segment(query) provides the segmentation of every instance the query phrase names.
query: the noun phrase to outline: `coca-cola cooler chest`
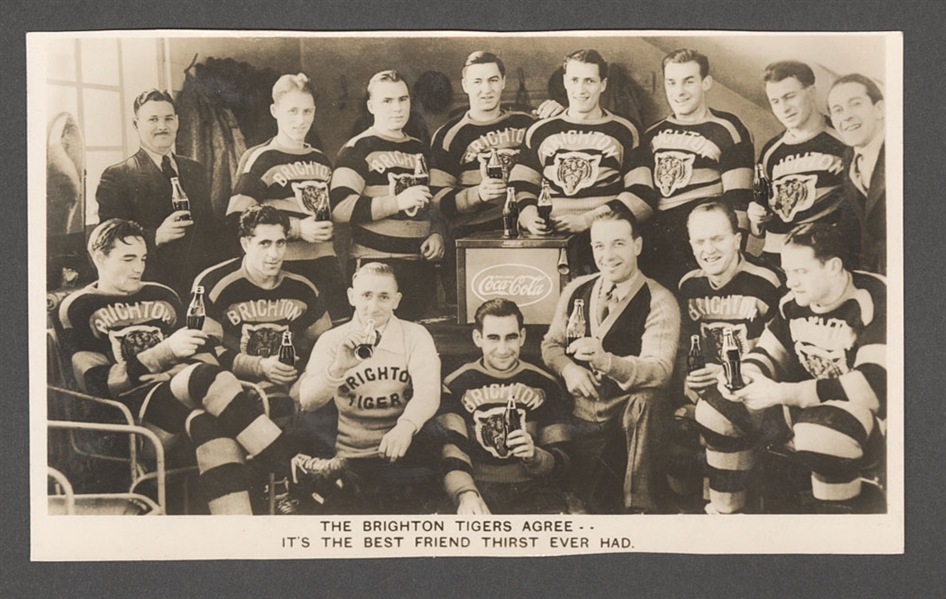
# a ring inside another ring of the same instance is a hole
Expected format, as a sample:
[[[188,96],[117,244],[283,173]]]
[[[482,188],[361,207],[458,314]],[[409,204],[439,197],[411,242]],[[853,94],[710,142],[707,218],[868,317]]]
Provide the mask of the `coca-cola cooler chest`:
[[[458,321],[462,324],[473,322],[476,309],[486,300],[504,297],[516,302],[523,313],[526,324],[550,324],[561,291],[569,279],[565,249],[569,236],[565,235],[536,236],[522,235],[514,239],[504,239],[501,232],[477,232],[468,237],[456,240],[458,272]]]

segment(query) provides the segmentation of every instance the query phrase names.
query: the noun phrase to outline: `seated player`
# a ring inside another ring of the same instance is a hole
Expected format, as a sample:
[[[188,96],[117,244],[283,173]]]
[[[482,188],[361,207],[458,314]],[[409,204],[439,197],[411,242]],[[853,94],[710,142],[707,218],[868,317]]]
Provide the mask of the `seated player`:
[[[289,216],[270,205],[254,205],[241,213],[239,233],[245,255],[222,263],[203,272],[194,284],[204,288],[206,317],[202,331],[222,342],[216,349],[219,363],[242,380],[259,383],[269,398],[271,418],[285,430],[293,432],[294,401],[289,394],[297,395],[296,383],[299,375],[297,368],[305,363],[318,336],[332,325],[318,290],[306,277],[282,269],[290,227]],[[285,332],[290,334],[289,342],[298,361],[288,364],[282,363],[280,354]],[[279,480],[276,491],[279,496],[288,493],[288,481]],[[283,510],[289,509],[297,500],[287,496],[282,505]]]
[[[349,273],[365,262],[379,262],[389,264],[400,281],[405,299],[397,310],[399,318],[414,320],[422,317],[433,303],[435,296],[435,263],[444,255],[443,226],[436,211],[429,206],[432,197],[428,184],[429,175],[424,165],[426,145],[404,132],[410,113],[411,102],[407,84],[397,71],[378,72],[369,80],[367,107],[375,119],[372,127],[348,141],[338,154],[330,190],[334,219],[351,225],[351,244],[349,250]]]
[[[291,442],[242,388],[240,382],[217,364],[204,331],[183,328],[184,312],[177,294],[162,284],[142,281],[147,251],[144,230],[134,222],[111,219],[94,228],[87,247],[98,273],[97,281],[69,296],[59,308],[64,348],[71,353],[75,377],[82,391],[119,400],[130,408],[134,416],[170,444],[176,436],[186,433],[196,446],[200,490],[212,514],[252,514],[248,489],[249,474],[244,459],[248,454],[262,468],[286,471],[295,452]]]
[[[862,513],[885,509],[872,503],[871,497],[862,493],[861,466],[883,457],[883,437],[877,422],[886,415],[887,384],[886,371],[886,284],[884,276],[846,269],[847,249],[840,230],[824,223],[812,223],[795,228],[784,241],[781,256],[789,293],[781,300],[776,317],[766,328],[755,348],[742,359],[745,387],[730,391],[723,377],[717,387],[725,399],[743,404],[756,423],[763,412],[772,408],[783,417],[781,424],[792,427],[794,450],[812,472],[812,493],[819,511],[829,513]],[[726,426],[725,414],[717,414],[715,427]],[[745,427],[743,423],[730,421],[733,428]]]
[[[722,337],[724,328],[732,328],[736,342],[744,353],[755,346],[765,326],[775,314],[782,291],[781,281],[772,269],[752,263],[740,250],[742,233],[738,229],[737,216],[731,207],[721,202],[713,201],[693,207],[687,222],[690,246],[700,268],[685,275],[679,285],[679,298],[683,306],[685,340],[692,335],[699,335],[706,366],[687,373],[683,391],[696,404],[696,416],[709,425],[717,412],[746,421],[745,407],[725,400],[716,392],[717,377],[723,368]],[[708,467],[710,504],[706,509],[712,513],[731,513],[741,511],[746,507],[746,481],[754,462],[754,435],[740,435],[731,427],[709,428],[704,431]]]
[[[333,400],[338,410],[338,430],[335,456],[347,459],[350,469],[360,480],[358,495],[340,509],[350,513],[418,513],[430,509],[431,501],[439,501],[442,494],[436,468],[437,448],[425,446],[435,442],[425,434],[418,435],[440,406],[440,360],[431,335],[423,326],[398,319],[393,313],[402,299],[392,267],[379,263],[366,263],[354,275],[347,297],[354,308],[354,319],[323,334],[317,341],[300,384],[300,401],[303,410],[315,410]]]
[[[666,443],[671,417],[670,404],[665,387],[669,384],[678,343],[681,314],[673,294],[643,275],[636,266],[642,242],[631,214],[624,212],[599,215],[591,224],[591,246],[600,272],[575,279],[562,291],[551,325],[542,343],[542,359],[552,371],[562,377],[570,394],[574,397],[570,485],[589,510],[599,513],[622,512],[638,513],[660,511],[666,483],[664,472]],[[579,313],[584,321],[583,331],[575,331],[573,341],[568,334],[570,315]],[[582,310],[575,309],[581,300]]]
[[[306,143],[315,115],[315,86],[307,75],[282,75],[273,86],[271,112],[278,125],[278,134],[264,143],[248,149],[241,159],[238,176],[227,211],[227,219],[233,232],[237,229],[241,213],[249,207],[262,204],[272,206],[289,218],[284,268],[304,276],[318,288],[334,322],[341,322],[350,318],[350,310],[345,297],[345,285],[336,256],[333,241],[334,229],[330,213],[329,186],[332,175],[332,164],[322,152]],[[322,205],[325,213],[319,213]]]
[[[563,513],[568,511],[560,479],[567,465],[566,445],[569,439],[561,387],[552,376],[519,358],[526,334],[522,312],[514,302],[504,299],[493,299],[482,304],[475,313],[473,341],[482,351],[482,358],[461,367],[445,379],[443,405],[438,420],[446,430],[442,467],[447,493],[457,503],[457,514]],[[516,411],[511,426],[508,413],[510,406]]]

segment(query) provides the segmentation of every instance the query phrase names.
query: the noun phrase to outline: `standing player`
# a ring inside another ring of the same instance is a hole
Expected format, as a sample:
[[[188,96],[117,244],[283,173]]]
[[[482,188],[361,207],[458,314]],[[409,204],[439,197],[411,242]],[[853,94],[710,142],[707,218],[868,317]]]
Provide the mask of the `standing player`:
[[[345,298],[343,281],[333,245],[333,222],[316,213],[321,202],[329,208],[329,184],[332,174],[332,165],[326,155],[304,142],[315,117],[315,87],[305,74],[282,75],[273,86],[271,112],[278,125],[278,134],[269,141],[249,149],[241,160],[238,178],[227,211],[231,231],[238,230],[240,216],[246,208],[260,204],[272,206],[286,215],[290,223],[285,255],[285,268],[305,277],[318,287],[334,322],[340,322],[350,318],[350,309]]]
[[[314,285],[305,277],[282,269],[290,227],[289,217],[274,207],[266,204],[250,207],[241,214],[239,232],[245,257],[229,260],[203,272],[194,285],[204,287],[206,315],[203,331],[223,342],[218,358],[222,366],[230,370],[242,380],[259,382],[270,397],[273,415],[281,417],[292,414],[292,404],[288,401],[290,388],[298,377],[296,366],[281,363],[279,353],[284,333],[289,332],[299,364],[304,364],[318,336],[332,326],[320,296]]]
[[[512,169],[511,180],[516,189],[522,228],[536,235],[550,233],[536,206],[543,178],[550,184],[552,204],[551,223],[555,232],[573,234],[569,244],[569,263],[574,274],[586,274],[594,271],[594,258],[590,250],[589,229],[594,217],[611,209],[630,211],[640,222],[651,216],[653,191],[648,168],[639,153],[640,127],[633,121],[611,114],[600,106],[600,98],[607,86],[607,63],[596,50],[577,50],[564,58],[564,81],[569,103],[567,110],[558,116],[536,123],[526,133],[525,145],[520,162]]]
[[[174,150],[179,123],[173,99],[167,92],[153,89],[141,93],[134,101],[134,127],[139,139],[140,151],[118,164],[108,167],[102,174],[96,193],[99,223],[115,218],[133,221],[143,226],[149,257],[147,278],[168,285],[179,294],[187,294],[195,275],[215,261],[219,253],[214,245],[218,229],[215,222],[206,175],[201,164],[176,154]],[[189,210],[176,210],[172,202],[172,179],[177,179],[183,192],[189,199]]]
[[[886,274],[886,196],[885,173],[885,106],[884,97],[879,87],[869,78],[860,74],[849,74],[836,80],[828,94],[829,111],[833,124],[850,149],[845,153],[847,205],[857,220],[844,230],[859,230],[858,256],[855,263],[860,268],[881,274]]]
[[[662,63],[667,100],[673,113],[647,130],[642,145],[649,154],[648,167],[653,169],[653,183],[658,197],[657,212],[647,233],[649,249],[643,261],[645,271],[668,287],[673,287],[683,275],[695,266],[687,240],[686,223],[690,210],[698,203],[719,197],[737,213],[741,229],[747,229],[746,209],[750,200],[754,154],[752,141],[748,130],[736,116],[709,108],[706,95],[713,85],[707,57],[693,50],[678,49],[665,56]]]
[[[92,233],[87,247],[98,272],[98,281],[71,295],[59,306],[64,348],[70,352],[76,380],[83,391],[121,401],[131,409],[132,413],[168,443],[185,432],[195,444],[201,492],[213,514],[251,514],[245,455],[253,456],[254,464],[288,472],[290,458],[295,454],[292,444],[249,395],[244,393],[238,379],[215,363],[205,332],[183,328],[183,311],[176,293],[163,285],[142,281],[147,253],[144,230],[134,222],[113,219],[100,224]]]
[[[435,295],[435,275],[433,262],[442,258],[444,252],[443,227],[435,211],[430,208],[431,193],[426,180],[414,177],[423,162],[426,148],[420,141],[404,133],[403,129],[409,119],[411,103],[407,84],[395,70],[378,72],[369,81],[367,106],[374,118],[374,126],[347,142],[339,153],[330,191],[334,216],[338,221],[351,223],[352,240],[349,250],[349,272],[354,272],[363,262],[382,262],[390,265],[401,282],[405,299],[398,311],[400,317],[414,321],[423,316],[431,305]]]
[[[773,112],[786,129],[765,144],[760,154],[760,161],[772,186],[771,197],[767,206],[752,202],[747,211],[752,233],[765,239],[763,251],[767,263],[779,265],[782,240],[795,225],[813,222],[838,223],[842,213],[839,209],[844,202],[842,157],[846,148],[839,135],[816,108],[815,76],[809,65],[796,61],[784,61],[767,65],[764,75],[765,89]]]
[[[569,439],[561,388],[552,375],[518,358],[526,336],[522,313],[514,302],[504,299],[493,299],[482,304],[476,311],[473,338],[474,342],[482,351],[482,358],[461,367],[445,379],[442,412],[438,419],[447,432],[442,468],[447,494],[457,503],[457,514],[508,513],[564,513],[568,509],[559,480],[567,465],[566,445]],[[511,428],[508,412],[511,401],[516,414]]]
[[[751,415],[774,408],[794,430],[793,447],[812,472],[812,492],[820,510],[830,513],[846,513],[872,510],[861,490],[860,467],[883,452],[883,440],[877,420],[886,416],[887,383],[886,370],[886,282],[882,276],[847,269],[843,259],[847,249],[839,229],[820,222],[799,226],[788,235],[782,247],[782,264],[788,279],[789,292],[781,301],[777,315],[764,332],[755,348],[743,359],[745,387],[731,392],[721,380],[718,389],[727,400],[743,403]]]
[[[359,496],[345,509],[367,513],[411,513],[423,510],[428,499],[442,495],[435,467],[436,451],[426,445],[427,435],[415,437],[440,406],[440,360],[432,338],[423,326],[398,319],[394,313],[402,297],[392,268],[387,264],[367,263],[356,270],[348,296],[355,310],[353,320],[323,334],[317,341],[300,384],[300,402],[304,410],[315,410],[333,400],[339,411],[336,457],[345,458],[362,481]]]
[[[444,124],[434,135],[431,153],[431,187],[434,194],[433,200],[447,222],[451,240],[462,238],[476,231],[501,230],[503,202],[508,175],[518,160],[525,131],[535,122],[532,116],[523,112],[505,111],[501,108],[502,94],[506,84],[505,67],[501,59],[489,52],[478,51],[469,55],[462,70],[462,87],[469,98],[470,110]],[[455,297],[456,253],[452,243],[447,243],[445,250],[445,272],[453,275],[445,277],[445,290],[449,298]],[[503,178],[489,178],[486,168],[494,151],[501,164]]]
[[[551,324],[542,344],[542,359],[553,372],[561,376],[575,401],[573,410],[571,487],[593,512],[652,512],[662,509],[661,500],[666,482],[664,472],[666,442],[671,414],[665,388],[670,380],[679,337],[680,311],[672,293],[644,276],[636,266],[642,243],[631,216],[624,212],[599,215],[591,226],[591,244],[600,273],[576,278],[562,292]],[[585,327],[583,337],[570,341],[566,324],[580,299]]]
[[[683,305],[685,339],[694,334],[700,336],[706,367],[688,373],[685,382],[685,393],[696,402],[696,420],[704,426],[710,490],[710,504],[706,510],[715,513],[734,513],[746,507],[746,479],[754,463],[754,436],[750,434],[749,417],[743,405],[722,399],[716,391],[717,377],[723,368],[722,339],[724,328],[733,328],[734,337],[743,354],[755,346],[765,327],[775,314],[781,294],[781,282],[773,270],[750,262],[740,250],[742,233],[738,229],[736,215],[729,206],[716,200],[694,207],[688,218],[689,242],[700,268],[685,275],[679,285],[679,297]]]

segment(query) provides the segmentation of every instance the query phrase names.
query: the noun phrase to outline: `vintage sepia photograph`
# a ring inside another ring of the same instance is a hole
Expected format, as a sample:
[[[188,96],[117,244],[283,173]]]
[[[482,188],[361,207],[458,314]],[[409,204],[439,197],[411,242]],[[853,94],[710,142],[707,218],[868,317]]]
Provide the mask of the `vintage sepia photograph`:
[[[33,560],[352,558],[419,556],[526,556],[626,552],[693,553],[903,553],[903,55],[901,34],[651,31],[469,32],[302,32],[154,30],[28,34],[31,540]]]

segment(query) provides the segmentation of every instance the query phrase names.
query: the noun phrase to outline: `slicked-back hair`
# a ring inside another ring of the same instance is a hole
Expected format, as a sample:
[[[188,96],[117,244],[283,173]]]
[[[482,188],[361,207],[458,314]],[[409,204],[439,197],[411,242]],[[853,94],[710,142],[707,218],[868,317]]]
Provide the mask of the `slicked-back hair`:
[[[352,286],[359,276],[365,275],[388,276],[394,280],[396,287],[399,288],[397,278],[392,267],[388,264],[376,262],[370,262],[362,264],[352,275]]]
[[[289,236],[290,226],[289,217],[283,212],[270,205],[255,205],[248,208],[241,213],[239,221],[239,236],[242,238],[248,238],[253,237],[257,226],[262,225],[278,225],[282,227],[286,236]]]
[[[118,240],[124,241],[129,238],[140,238],[144,242],[145,236],[143,228],[135,221],[112,218],[98,225],[92,232],[88,241],[87,249],[90,256],[100,251],[107,255],[113,250]]]
[[[367,93],[370,100],[373,86],[378,83],[387,82],[395,83],[398,82],[403,82],[408,89],[409,94],[409,86],[403,76],[397,71],[393,69],[381,71],[371,77],[367,85]]]
[[[316,90],[314,82],[308,76],[303,73],[293,74],[285,74],[280,77],[273,86],[272,91],[273,104],[278,104],[280,98],[287,93],[291,91],[298,91],[309,94],[315,101],[316,95]]]
[[[482,334],[483,328],[483,324],[485,317],[489,316],[500,317],[515,316],[520,330],[524,327],[524,317],[520,309],[516,303],[508,299],[502,298],[496,298],[488,300],[480,305],[477,309],[474,316],[474,328]]]
[[[717,201],[710,201],[698,205],[692,209],[687,219],[687,226],[695,214],[703,213],[716,212],[723,214],[730,223],[731,229],[734,234],[739,232],[737,213],[728,205]]]
[[[506,71],[505,66],[502,60],[493,53],[485,51],[475,51],[468,56],[462,70],[462,74],[465,78],[467,67],[477,64],[487,64],[492,63],[496,64],[501,76],[505,77]]]
[[[801,247],[807,247],[812,249],[816,258],[823,264],[834,257],[841,260],[843,265],[847,268],[848,260],[848,249],[841,231],[833,225],[815,222],[797,226],[790,231],[784,241],[783,246],[791,245]]]
[[[160,90],[156,88],[152,88],[143,92],[136,97],[133,103],[133,110],[135,117],[137,117],[140,107],[150,101],[165,102],[170,103],[176,115],[176,106],[172,97],[167,91]]]
[[[592,221],[592,225],[596,222],[607,221],[622,222],[627,222],[631,228],[632,238],[636,239],[640,237],[639,226],[636,218],[630,211],[626,210],[611,210],[595,215]]]
[[[662,72],[665,72],[667,65],[672,63],[677,64],[682,64],[690,62],[695,62],[699,65],[701,78],[708,77],[710,70],[709,59],[703,54],[695,50],[689,49],[677,49],[667,54],[662,60]]]
[[[840,85],[847,83],[858,83],[864,86],[867,94],[873,105],[884,99],[884,96],[878,85],[870,78],[859,73],[851,73],[843,76],[834,81],[829,91],[829,97],[831,90]]]
[[[599,76],[601,80],[606,79],[608,74],[608,64],[598,51],[592,49],[581,49],[568,54],[563,61],[563,70],[567,70],[567,64],[571,61],[589,64],[594,64],[598,66]]]
[[[787,60],[771,63],[765,68],[763,79],[763,83],[777,83],[788,78],[794,77],[806,88],[815,84],[815,76],[810,66],[802,62],[793,60]]]

